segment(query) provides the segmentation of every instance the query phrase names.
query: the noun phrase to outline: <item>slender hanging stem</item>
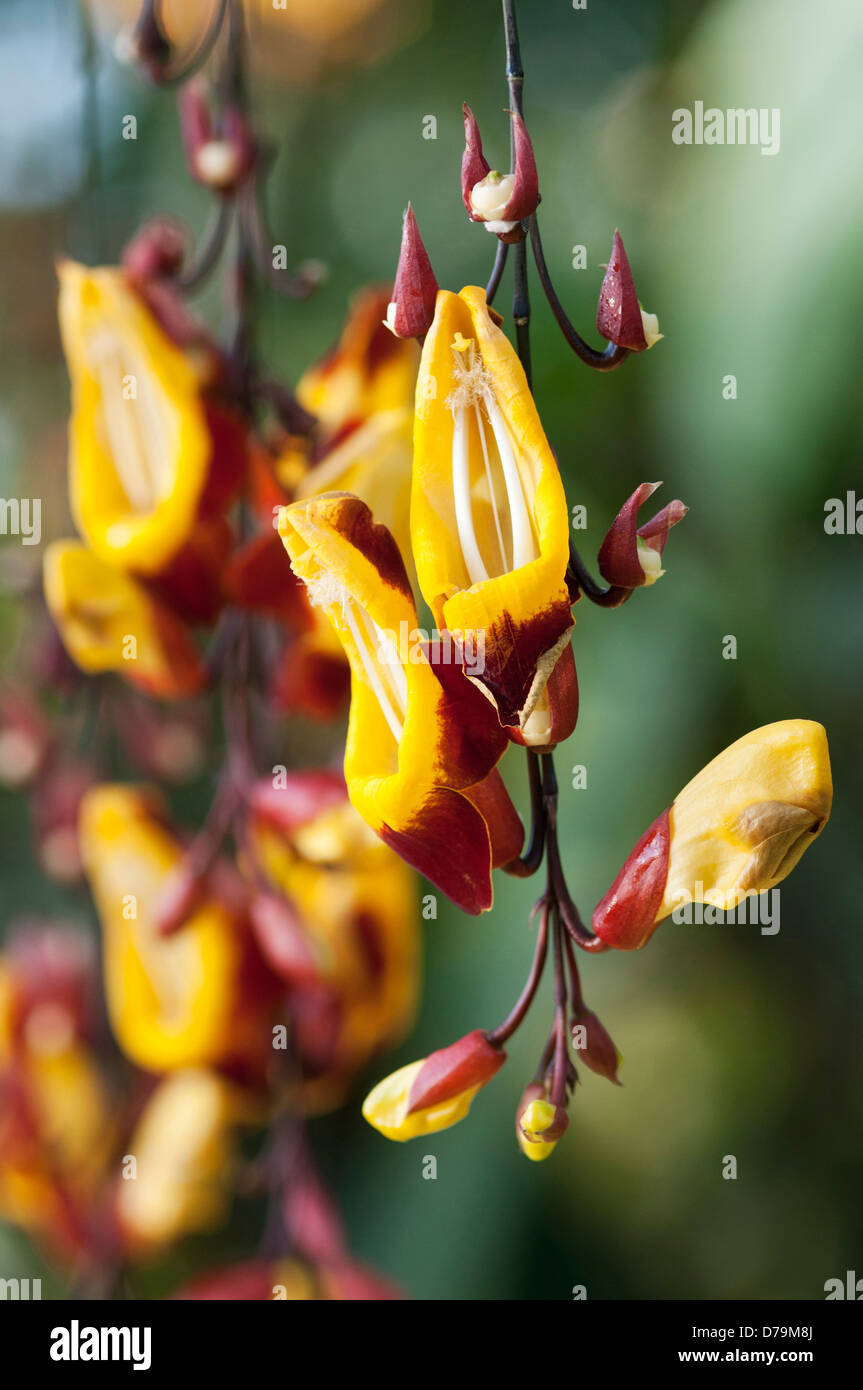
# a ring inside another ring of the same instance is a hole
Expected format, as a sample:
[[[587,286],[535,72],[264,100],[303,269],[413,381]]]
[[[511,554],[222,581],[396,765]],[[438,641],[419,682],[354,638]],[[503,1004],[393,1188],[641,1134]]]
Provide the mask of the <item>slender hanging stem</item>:
[[[567,342],[582,362],[593,369],[602,372],[614,371],[629,355],[629,350],[610,342],[600,351],[593,348],[581,337],[567,315],[552,283],[544,255],[536,214],[532,214],[528,223],[532,250],[540,282],[552,312]]]
[[[206,231],[192,261],[179,274],[176,281],[177,286],[183,293],[190,293],[203,284],[217,265],[225,246],[233,215],[233,204],[230,199],[220,198],[215,208],[210,227]]]
[[[491,275],[486,288],[486,304],[491,305],[496,295],[508,257],[509,247],[508,243],[498,240],[497,250]]]
[[[523,855],[503,866],[505,872],[516,877],[530,877],[539,869],[543,859],[545,849],[546,815],[542,787],[541,769],[539,755],[527,748],[527,761],[531,803],[531,827],[528,847]]]
[[[547,953],[549,926],[550,905],[547,899],[543,898],[538,905],[541,913],[534,956],[529,975],[519,998],[507,1017],[498,1027],[487,1034],[488,1040],[494,1046],[502,1046],[516,1031],[524,1019],[533,1001],[543,973]]]
[[[578,590],[582,591],[590,601],[601,607],[610,608],[619,607],[631,597],[635,590],[615,585],[610,585],[604,588],[594,580],[580,555],[573,539],[570,536],[570,555],[567,578],[571,588],[573,581]]]

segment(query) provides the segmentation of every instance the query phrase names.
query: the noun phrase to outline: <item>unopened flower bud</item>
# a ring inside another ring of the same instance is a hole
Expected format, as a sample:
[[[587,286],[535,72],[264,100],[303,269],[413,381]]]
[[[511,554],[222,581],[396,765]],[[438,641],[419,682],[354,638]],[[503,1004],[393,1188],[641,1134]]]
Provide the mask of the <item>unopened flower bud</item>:
[[[658,332],[658,316],[643,311],[638,300],[630,265],[619,231],[615,230],[611,254],[600,291],[596,323],[599,333],[608,340],[633,352],[645,351],[654,345],[663,335]]]
[[[462,161],[462,197],[471,220],[483,222],[488,230],[505,239],[511,238],[521,222],[535,211],[540,200],[535,159],[530,139],[522,117],[518,111],[511,112],[515,168],[506,175],[490,169],[484,157],[478,125],[470,108],[466,104],[463,108],[466,143]],[[519,229],[519,240],[523,234]]]
[[[784,720],[752,731],[724,750],[695,777],[638,841],[614,882],[593,913],[593,930],[609,945],[618,949],[636,949],[646,944],[656,926],[670,914],[694,902],[707,903],[726,912],[748,895],[770,889],[785,878],[828,821],[833,798],[827,738],[823,726],[808,720]]]
[[[400,254],[391,300],[387,310],[386,325],[397,338],[424,337],[433,322],[437,295],[439,287],[419,231],[415,215],[409,203],[404,219]]]
[[[505,1052],[490,1043],[486,1034],[479,1030],[475,1030],[453,1044],[399,1070],[383,1080],[370,1092],[363,1105],[363,1114],[370,1124],[390,1139],[402,1141],[444,1129],[464,1118],[477,1091],[493,1077],[506,1060]]]
[[[254,162],[255,147],[252,135],[243,113],[229,106],[222,115],[221,127],[217,132],[213,126],[207,86],[203,79],[193,79],[182,88],[178,100],[181,131],[189,172],[196,181],[222,193],[233,191],[249,172]]]
[[[593,1071],[605,1077],[616,1085],[620,1085],[617,1073],[622,1058],[609,1034],[595,1013],[587,1008],[583,1007],[573,1014],[571,1033],[573,1045],[582,1061]]]
[[[637,524],[637,511],[662,484],[658,482],[641,484],[623,506],[609,529],[600,549],[598,559],[600,572],[608,583],[619,587],[632,589],[653,584],[664,572],[661,561],[669,530],[686,515],[688,508],[676,498],[640,528]]]
[[[541,1161],[549,1156],[568,1127],[568,1115],[564,1107],[555,1105],[548,1097],[546,1088],[540,1083],[531,1083],[523,1093],[517,1110],[516,1125],[517,1138],[523,1153],[533,1161]]]
[[[166,218],[154,218],[144,224],[128,243],[122,254],[122,263],[128,279],[137,285],[153,280],[173,276],[179,271],[186,254],[186,236],[179,224]]]

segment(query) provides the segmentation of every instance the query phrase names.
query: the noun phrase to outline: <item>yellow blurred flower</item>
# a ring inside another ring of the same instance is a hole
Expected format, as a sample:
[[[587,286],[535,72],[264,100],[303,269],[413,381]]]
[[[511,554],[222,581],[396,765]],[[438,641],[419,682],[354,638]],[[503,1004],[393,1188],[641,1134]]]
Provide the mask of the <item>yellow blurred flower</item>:
[[[145,585],[130,575],[105,563],[78,541],[56,541],[46,549],[43,565],[44,588],[47,605],[70,657],[86,673],[115,672],[150,695],[172,698],[196,694],[206,682],[206,669],[187,626],[164,603],[149,593]]]
[[[249,1049],[255,1031],[246,1016],[255,1001],[242,999],[243,927],[228,904],[207,895],[180,930],[169,936],[160,935],[157,920],[172,874],[182,859],[183,847],[165,827],[159,801],[138,788],[102,784],[84,796],[79,823],[82,857],[102,925],[106,998],[111,1025],[120,1047],[136,1063],[147,1070],[159,1072],[216,1063]]]
[[[90,269],[70,261],[60,263],[60,325],[72,387],[72,415],[70,425],[70,498],[76,525],[89,545],[103,561],[148,574],[159,573],[191,535],[207,479],[212,449],[198,374],[186,354],[173,343],[118,268]]]
[[[129,1141],[116,1194],[116,1214],[126,1238],[134,1250],[159,1248],[190,1233],[213,1228],[224,1219],[229,1202],[234,1147],[233,1128],[241,1111],[233,1087],[221,1077],[202,1069],[180,1070],[160,1082],[149,1099]]]

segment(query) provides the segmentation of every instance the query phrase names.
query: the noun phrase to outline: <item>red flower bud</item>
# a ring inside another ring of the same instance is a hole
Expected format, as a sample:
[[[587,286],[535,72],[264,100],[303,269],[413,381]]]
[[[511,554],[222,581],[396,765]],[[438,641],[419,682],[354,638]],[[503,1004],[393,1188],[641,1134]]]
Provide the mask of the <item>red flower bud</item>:
[[[430,1054],[425,1060],[411,1087],[407,1114],[433,1107],[465,1092],[486,1084],[506,1061],[506,1053],[490,1043],[486,1034],[480,1030],[473,1030],[453,1044]]]
[[[197,182],[223,193],[231,192],[242,182],[253,166],[255,158],[255,141],[244,114],[236,107],[228,107],[222,114],[220,130],[216,131],[213,125],[207,85],[203,79],[194,78],[181,88],[178,98],[181,134],[190,174]]]
[[[617,949],[637,949],[645,945],[654,930],[656,914],[662,901],[668,874],[670,850],[670,810],[666,809],[653,823],[638,841],[609,889],[594,910],[592,921],[594,931],[609,945]]]
[[[465,149],[462,157],[461,170],[462,196],[465,207],[471,220],[477,220],[471,205],[471,194],[474,186],[490,172],[490,167],[483,155],[482,143],[477,121],[469,106],[463,103],[463,114],[465,137]]]
[[[126,245],[122,255],[123,268],[132,283],[138,285],[149,280],[170,277],[178,273],[186,254],[186,236],[179,224],[166,218],[154,218],[145,223]]]
[[[522,117],[518,111],[511,111],[513,140],[514,168],[507,176],[491,170],[483,155],[478,125],[469,107],[463,107],[466,145],[462,161],[462,197],[471,220],[486,223],[488,228],[504,240],[522,239],[523,233],[517,225],[534,212],[540,200],[535,159],[531,141]]]
[[[596,323],[599,333],[607,339],[634,352],[646,351],[660,336],[654,315],[644,315],[638,300],[629,261],[618,229],[614,233],[612,250],[600,291]]]
[[[512,194],[503,215],[506,220],[520,221],[534,213],[540,201],[536,163],[531,141],[521,114],[514,110],[511,114],[514,142],[514,182]]]
[[[573,1045],[578,1052],[579,1056],[590,1069],[610,1080],[614,1085],[620,1085],[617,1073],[621,1058],[616,1046],[604,1026],[595,1013],[583,1007],[573,1013],[572,1022],[572,1037]]]
[[[658,482],[641,484],[623,506],[609,529],[600,549],[598,559],[600,572],[609,584],[631,589],[654,582],[663,574],[658,558],[663,553],[669,529],[686,515],[688,509],[680,500],[674,500],[641,527],[637,528],[637,511],[662,484]]]
[[[404,219],[400,255],[386,322],[392,333],[399,339],[425,336],[434,318],[436,299],[439,287],[419,231],[415,215],[409,203]]]

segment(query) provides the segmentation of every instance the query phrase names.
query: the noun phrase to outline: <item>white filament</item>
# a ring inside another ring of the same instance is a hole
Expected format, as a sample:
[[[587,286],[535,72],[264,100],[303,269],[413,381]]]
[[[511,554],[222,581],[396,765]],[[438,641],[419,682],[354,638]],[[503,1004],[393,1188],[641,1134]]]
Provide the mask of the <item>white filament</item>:
[[[91,342],[91,358],[99,387],[108,448],[118,480],[132,509],[140,513],[150,512],[159,500],[166,486],[169,455],[162,411],[145,370],[133,371],[116,340],[105,334]],[[134,379],[136,396],[125,398],[123,392],[126,377]]]
[[[511,519],[514,570],[536,559],[536,554],[531,523],[525,501],[521,479],[512,448],[506,424],[495,399],[489,393],[485,401],[487,411],[497,446],[506,485]]]
[[[453,492],[457,533],[470,583],[475,584],[489,579],[489,575],[482,560],[477,541],[473,523],[470,488],[468,435],[466,411],[464,405],[458,405],[454,411],[454,423],[452,449]]]
[[[364,668],[388,726],[397,743],[402,739],[403,724],[396,711],[389,693],[384,686],[373,655],[368,646],[365,635],[360,630],[353,608],[353,604],[350,600],[344,604],[343,611],[344,617],[353,636],[356,647]]]
[[[477,402],[473,402],[483,453],[485,473],[489,489],[490,499],[500,551],[501,567],[501,573],[506,572],[508,568],[501,527],[496,493],[493,480],[484,424],[481,411]]]

